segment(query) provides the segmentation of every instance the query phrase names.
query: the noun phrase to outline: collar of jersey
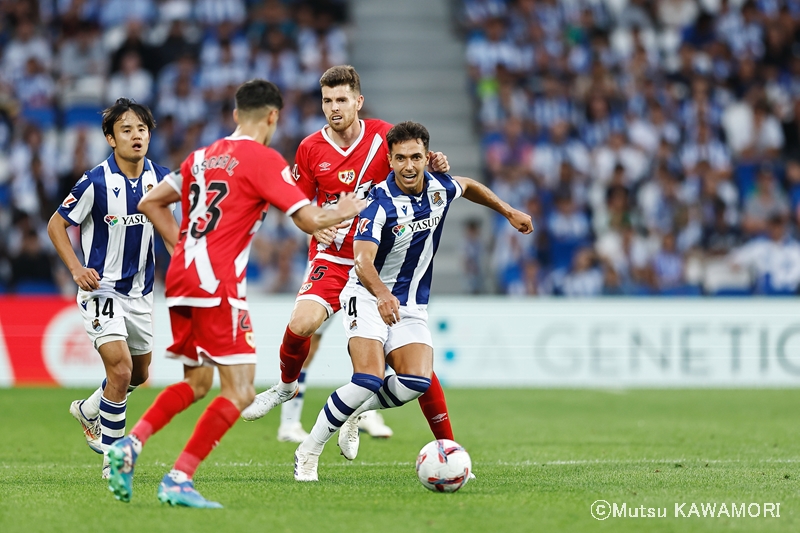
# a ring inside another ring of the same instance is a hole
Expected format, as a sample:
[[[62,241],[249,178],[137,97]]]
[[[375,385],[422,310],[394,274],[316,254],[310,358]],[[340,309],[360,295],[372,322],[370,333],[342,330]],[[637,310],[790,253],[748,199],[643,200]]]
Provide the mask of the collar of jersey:
[[[428,188],[428,184],[433,177],[427,171],[424,172],[424,184],[423,189],[418,196],[405,193],[399,186],[396,181],[396,175],[394,171],[392,171],[387,179],[388,186],[392,196],[406,196],[414,199],[418,201],[424,195]]]
[[[232,135],[225,137],[225,140],[237,141],[238,140],[250,140],[255,142],[255,139],[249,136],[245,135],[241,135],[235,136]]]
[[[326,129],[327,125],[322,127],[321,132],[323,137],[337,152],[343,156],[349,155],[360,142],[364,136],[365,132],[365,124],[363,120],[359,119],[361,130],[359,135],[357,139],[345,150],[344,150],[336,144],[328,134]]]
[[[114,156],[113,152],[106,161],[112,173],[117,174],[126,178],[126,179],[130,179],[121,171],[116,162]],[[138,177],[133,179],[139,180],[144,174],[144,173],[151,169],[149,160],[145,157],[142,173]]]

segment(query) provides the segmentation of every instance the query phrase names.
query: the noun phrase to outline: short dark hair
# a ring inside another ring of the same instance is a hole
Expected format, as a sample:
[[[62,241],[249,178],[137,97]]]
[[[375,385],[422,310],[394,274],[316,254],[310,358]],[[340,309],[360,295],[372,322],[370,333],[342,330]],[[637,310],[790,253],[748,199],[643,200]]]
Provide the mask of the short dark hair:
[[[113,125],[128,111],[133,111],[142,122],[147,126],[149,131],[156,129],[156,122],[150,109],[145,105],[137,103],[132,99],[122,97],[117,99],[115,103],[103,111],[102,116],[102,128],[104,135],[114,137]]]
[[[329,68],[321,77],[319,82],[321,87],[329,87],[331,88],[343,85],[347,85],[357,94],[361,94],[360,78],[354,67],[350,65],[340,65]]]
[[[395,125],[387,132],[386,137],[388,147],[391,153],[393,145],[406,141],[419,140],[421,141],[426,152],[428,151],[430,138],[428,130],[421,124],[411,121],[406,121]]]
[[[246,112],[258,110],[267,107],[273,107],[279,110],[283,108],[283,99],[279,88],[273,83],[263,79],[253,79],[242,84],[237,90],[235,96],[236,109],[240,112]]]

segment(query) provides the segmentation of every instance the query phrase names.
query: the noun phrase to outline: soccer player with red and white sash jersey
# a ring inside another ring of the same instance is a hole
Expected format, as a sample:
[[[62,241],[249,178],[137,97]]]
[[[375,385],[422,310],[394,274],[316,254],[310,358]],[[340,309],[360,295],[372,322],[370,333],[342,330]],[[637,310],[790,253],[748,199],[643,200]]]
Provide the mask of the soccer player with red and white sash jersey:
[[[193,473],[254,398],[255,344],[246,301],[245,270],[252,238],[271,203],[288,214],[299,228],[309,233],[339,223],[356,215],[367,204],[350,193],[342,196],[334,209],[324,210],[311,204],[302,191],[297,187],[285,159],[268,146],[275,131],[283,101],[277,86],[264,80],[251,80],[237,89],[234,119],[238,126],[233,134],[189,155],[177,173],[172,173],[138,205],[158,230],[175,227],[169,205],[181,200],[183,216],[180,230],[162,232],[166,244],[176,250],[167,273],[166,290],[173,340],[167,354],[184,362],[184,380],[164,390],[130,432],[107,451],[112,468],[108,486],[120,501],[131,501],[134,463],[147,439],[195,401],[205,396],[212,385],[215,367],[219,369],[221,394],[211,402],[195,426],[195,431],[172,469],[161,481],[157,498],[164,503],[194,507],[222,507],[204,498],[193,488]]]
[[[324,208],[336,205],[337,193],[354,191],[360,198],[365,198],[371,187],[384,181],[391,170],[386,135],[392,125],[377,119],[359,119],[358,113],[363,104],[358,74],[352,66],[336,66],[327,70],[321,78],[322,106],[327,122],[325,127],[305,138],[298,147],[293,174],[300,188]],[[317,346],[320,338],[315,334],[327,319],[340,309],[339,295],[346,284],[353,261],[353,237],[357,224],[351,220],[342,224],[336,232],[328,231],[315,233],[310,245],[308,274],[298,293],[297,300],[280,348],[281,379],[278,384],[257,396],[255,402],[242,413],[244,420],[254,420],[262,417],[273,408],[297,395],[296,399],[283,407],[278,439],[299,442],[307,435],[299,424],[305,376],[313,336]],[[454,439],[442,388],[434,374],[429,392],[420,398],[420,405],[436,438]],[[431,163],[433,171],[448,171],[449,166],[443,154],[435,153]],[[378,420],[377,425],[384,432],[377,434],[365,427],[371,435],[389,437],[392,431]]]

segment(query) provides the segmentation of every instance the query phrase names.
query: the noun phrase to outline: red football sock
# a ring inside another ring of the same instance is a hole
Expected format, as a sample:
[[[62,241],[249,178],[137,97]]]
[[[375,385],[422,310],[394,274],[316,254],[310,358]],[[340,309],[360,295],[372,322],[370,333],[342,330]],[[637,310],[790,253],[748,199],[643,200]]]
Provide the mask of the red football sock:
[[[153,403],[141,418],[134,426],[130,433],[139,439],[142,444],[152,435],[160,430],[177,414],[188,408],[194,401],[194,392],[191,386],[185,382],[179,382],[168,387],[161,392]]]
[[[439,381],[435,373],[433,373],[431,379],[431,384],[427,391],[418,399],[419,403],[424,415],[428,421],[430,428],[436,439],[445,439],[454,440],[453,434],[447,410],[446,402],[443,390]]]
[[[281,379],[284,383],[290,383],[298,379],[304,363],[308,356],[310,347],[311,337],[301,337],[292,332],[287,326],[280,349],[280,357]]]
[[[240,411],[229,399],[219,396],[212,401],[198,420],[193,433],[175,464],[174,469],[184,472],[190,479],[193,475],[200,463],[208,456],[224,435],[234,424],[240,415]]]

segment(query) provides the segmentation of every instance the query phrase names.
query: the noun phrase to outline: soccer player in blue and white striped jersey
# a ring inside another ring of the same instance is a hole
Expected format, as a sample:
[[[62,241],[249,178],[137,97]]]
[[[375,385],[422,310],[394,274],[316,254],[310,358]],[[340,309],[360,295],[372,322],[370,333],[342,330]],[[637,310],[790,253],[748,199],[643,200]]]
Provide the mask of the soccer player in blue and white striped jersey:
[[[124,436],[127,394],[147,380],[153,342],[154,226],[137,208],[139,200],[169,173],[168,169],[153,163],[145,157],[155,122],[149,108],[126,98],[120,98],[103,113],[102,129],[113,152],[109,158],[83,175],[48,222],[48,233],[58,253],[78,286],[77,302],[89,337],[101,356],[106,370],[106,380],[88,399],[72,402],[69,412],[81,423],[90,449],[103,454],[112,443]],[[80,225],[84,264],[80,262],[72,247],[66,227]],[[107,460],[104,456],[103,477],[108,475]]]
[[[462,196],[471,201],[488,207],[505,216],[513,227],[526,235],[533,231],[531,217],[500,200],[491,190],[472,179],[424,171],[430,157],[428,131],[420,123],[404,122],[394,126],[386,135],[392,171],[386,181],[374,187],[368,197],[369,204],[361,213],[354,239],[355,266],[350,272],[350,278],[340,297],[344,315],[344,323],[354,372],[351,382],[338,389],[330,396],[309,435],[300,445],[295,454],[295,479],[299,481],[317,481],[318,460],[325,444],[339,428],[339,444],[343,455],[351,460],[356,456],[358,445],[358,419],[364,411],[397,407],[417,398],[428,389],[433,368],[433,352],[431,336],[427,323],[427,312],[433,268],[433,259],[438,247],[446,215],[452,202]],[[397,373],[383,379],[386,361]]]

